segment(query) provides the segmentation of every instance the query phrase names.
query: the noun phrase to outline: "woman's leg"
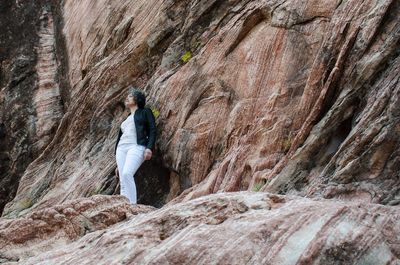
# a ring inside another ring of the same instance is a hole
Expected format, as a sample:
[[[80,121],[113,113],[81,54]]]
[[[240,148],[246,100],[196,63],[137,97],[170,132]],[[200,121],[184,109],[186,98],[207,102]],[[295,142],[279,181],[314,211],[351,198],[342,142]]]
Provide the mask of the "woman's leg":
[[[123,177],[122,179],[122,174],[126,159],[128,149],[126,147],[128,146],[122,144],[117,147],[116,154],[116,159],[118,171],[119,178],[120,184],[120,194],[125,196],[127,197],[125,190],[126,190],[126,182],[125,184]]]
[[[116,159],[117,167],[119,175],[120,176],[121,176],[125,162],[127,153],[127,149],[122,146],[118,146],[116,152]]]
[[[138,169],[144,161],[144,148],[137,145],[135,145],[127,150],[126,158],[122,172],[121,178],[121,183],[124,182],[124,195],[129,198],[130,203],[135,204],[137,203],[137,194],[135,182],[134,175]],[[121,195],[122,193],[122,184],[121,186]]]

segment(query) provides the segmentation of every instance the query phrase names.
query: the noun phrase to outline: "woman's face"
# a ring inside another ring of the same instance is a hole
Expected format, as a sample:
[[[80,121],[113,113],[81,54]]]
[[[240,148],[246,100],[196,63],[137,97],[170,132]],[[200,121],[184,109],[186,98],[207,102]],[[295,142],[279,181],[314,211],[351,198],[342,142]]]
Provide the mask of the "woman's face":
[[[132,107],[136,105],[136,103],[133,96],[134,95],[128,94],[125,100],[125,106],[129,108],[130,107]]]

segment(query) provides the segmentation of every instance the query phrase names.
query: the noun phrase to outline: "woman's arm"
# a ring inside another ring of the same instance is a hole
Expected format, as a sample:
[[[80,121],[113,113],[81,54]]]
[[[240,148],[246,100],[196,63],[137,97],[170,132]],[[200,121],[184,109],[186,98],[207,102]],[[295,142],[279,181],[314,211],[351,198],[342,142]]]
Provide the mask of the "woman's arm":
[[[119,131],[115,146],[114,151],[114,152],[116,156],[116,152],[118,144],[118,143],[122,135],[122,131],[120,127],[119,130]]]
[[[145,111],[145,115],[148,123],[149,131],[149,141],[147,145],[147,148],[152,150],[153,152],[156,139],[156,129],[155,118],[151,109],[150,108],[146,108]]]

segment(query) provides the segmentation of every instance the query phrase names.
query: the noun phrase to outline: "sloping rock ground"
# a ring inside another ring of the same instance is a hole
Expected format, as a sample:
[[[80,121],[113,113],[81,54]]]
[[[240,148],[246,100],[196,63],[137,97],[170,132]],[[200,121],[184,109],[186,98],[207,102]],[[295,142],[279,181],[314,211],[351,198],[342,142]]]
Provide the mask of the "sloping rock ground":
[[[242,191],[213,194],[151,211],[150,207],[144,210],[141,205],[129,207],[118,198],[115,202],[120,212],[119,216],[110,214],[100,218],[94,218],[109,211],[101,209],[91,211],[95,215],[86,218],[92,220],[92,226],[109,224],[130,212],[129,218],[104,230],[94,231],[71,243],[65,245],[65,238],[42,242],[45,247],[52,249],[34,257],[20,260],[19,264],[299,264],[354,264],[367,265],[400,264],[400,222],[400,208],[357,202],[353,203],[322,199],[316,200],[294,196],[276,195],[263,192]],[[16,256],[23,251],[15,237],[8,235],[7,252]],[[75,202],[55,207],[59,212],[60,218],[73,205],[78,208],[86,204],[77,200]],[[109,201],[111,196],[96,195],[91,203]],[[76,238],[76,232],[66,229],[70,226],[66,223],[58,233],[67,233]],[[23,242],[24,248],[37,247],[33,240]],[[1,233],[15,234],[15,230],[2,228]],[[53,232],[53,225],[49,223],[47,227]],[[42,211],[34,214],[43,218]],[[78,218],[74,216],[71,220],[76,222]],[[44,230],[47,225],[40,225]],[[12,223],[23,222],[19,220]]]
[[[120,195],[109,196],[105,195],[95,195],[89,198],[83,198],[70,200],[62,204],[40,210],[34,211],[26,216],[14,219],[1,219],[0,224],[0,263],[7,261],[15,261],[40,254],[59,246],[64,246],[78,239],[88,233],[106,228],[111,225],[122,221],[131,216],[148,212],[157,209],[151,206],[139,205],[133,207],[125,197]]]

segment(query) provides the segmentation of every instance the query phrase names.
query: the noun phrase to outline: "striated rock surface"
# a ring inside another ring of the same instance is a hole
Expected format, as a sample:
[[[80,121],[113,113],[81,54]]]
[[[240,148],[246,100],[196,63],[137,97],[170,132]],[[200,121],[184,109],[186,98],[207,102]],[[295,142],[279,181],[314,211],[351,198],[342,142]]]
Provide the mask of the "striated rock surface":
[[[23,264],[103,264],[118,263],[177,264],[399,264],[400,142],[400,2],[396,0],[259,0],[152,1],[91,0],[33,1],[4,0],[0,4],[0,67],[0,212],[4,208],[0,222],[0,258],[5,262],[19,261]],[[115,166],[114,148],[118,129],[126,114],[123,103],[129,84],[145,89],[149,106],[158,110],[156,150],[152,159],[144,163],[135,176],[138,186],[138,202],[145,205],[130,206],[119,196],[91,196],[118,194],[118,181],[114,174]]]
[[[71,88],[68,94],[72,100],[52,140],[44,151],[25,169],[15,199],[6,206],[3,216],[13,216],[72,198],[100,193],[113,194],[116,189],[114,178],[115,159],[113,152],[116,134],[123,117],[121,103],[128,85],[133,84],[144,88],[148,96],[148,102],[159,110],[157,148],[150,171],[148,161],[137,174],[138,178],[150,181],[139,189],[139,196],[151,194],[155,199],[146,203],[160,206],[168,202],[173,203],[216,192],[258,189],[265,191],[397,205],[399,201],[398,107],[399,85],[399,2],[391,0],[337,1],[212,1],[200,2],[168,1],[164,2],[140,1],[133,3],[122,1],[69,1],[62,4],[63,30],[69,65],[68,80]],[[24,200],[33,201],[29,210],[19,203]],[[169,189],[163,189],[165,182],[169,182]],[[150,189],[152,183],[159,186]]]
[[[38,153],[45,148],[52,139],[57,128],[59,121],[63,115],[63,108],[61,100],[61,96],[57,78],[57,70],[58,64],[55,53],[55,42],[54,21],[52,13],[44,9],[40,18],[41,24],[38,32],[39,42],[36,50],[38,58],[37,57],[36,71],[38,78],[38,83],[33,102],[36,112],[35,130],[36,131],[33,144],[35,153]]]
[[[243,191],[214,194],[169,206],[143,214],[133,215],[128,219],[102,230],[90,233],[74,242],[41,254],[35,257],[20,260],[19,264],[241,264],[361,264],[400,264],[400,240],[398,236],[400,231],[400,208],[362,203],[347,203],[330,200],[314,200],[293,196],[276,195],[268,193]]]
[[[161,114],[166,120],[166,132],[178,128],[171,139],[168,133],[162,135],[165,142],[170,143],[163,151],[167,153],[177,168],[189,162],[191,188],[184,191],[175,201],[186,200],[210,193],[248,189],[258,186],[264,191],[383,203],[388,204],[398,204],[399,200],[399,128],[399,35],[400,23],[398,16],[400,10],[399,1],[328,1],[318,4],[314,1],[289,1],[269,2],[256,1],[252,10],[242,14],[241,20],[231,19],[226,26],[219,31],[219,37],[212,38],[191,63],[167,80],[157,79],[161,89],[153,90],[156,98],[161,97],[161,102],[169,102],[170,110],[179,102],[185,102],[177,105],[189,106],[187,113],[181,109]],[[177,93],[163,92],[170,87],[175,92],[177,86],[183,88]],[[187,86],[197,88],[187,91]]]
[[[64,107],[68,107],[68,84],[63,76],[68,71],[66,62],[67,58],[63,55],[65,50],[60,33],[62,16],[60,14],[59,6],[52,5],[54,1],[25,1],[5,0],[0,3],[0,71],[0,209],[1,213],[6,203],[12,200],[16,193],[20,179],[31,162],[39,156],[53,138],[64,112]]]
[[[62,204],[33,212],[23,217],[15,219],[1,219],[0,224],[0,262],[11,261],[15,261],[40,254],[45,251],[48,251],[59,246],[63,246],[74,241],[88,233],[98,230],[104,229],[114,224],[122,221],[135,215],[146,213],[157,208],[143,205],[132,206],[124,196],[117,195],[113,196],[100,195],[96,195],[89,198],[82,198],[68,201]]]

